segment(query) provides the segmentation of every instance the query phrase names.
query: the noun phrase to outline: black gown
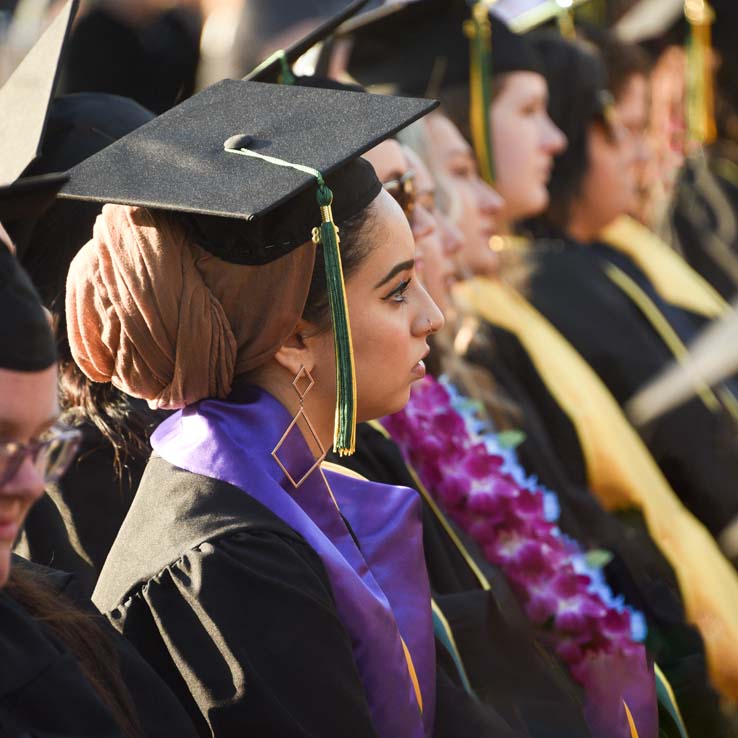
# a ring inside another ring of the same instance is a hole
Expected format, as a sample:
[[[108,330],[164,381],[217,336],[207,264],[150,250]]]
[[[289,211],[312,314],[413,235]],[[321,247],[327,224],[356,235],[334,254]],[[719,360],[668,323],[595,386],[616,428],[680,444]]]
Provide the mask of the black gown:
[[[603,571],[612,590],[645,615],[649,627],[648,648],[671,683],[690,734],[725,737],[733,735],[737,728],[721,712],[718,696],[709,681],[703,642],[698,631],[687,623],[677,580],[671,567],[651,537],[641,514],[634,510],[607,513],[588,488],[584,458],[572,422],[549,391],[519,339],[512,332],[483,322],[467,349],[466,358],[489,371],[497,382],[520,409],[525,440],[516,450],[522,465],[528,472],[536,474],[543,484],[556,492],[561,510],[559,527],[586,548],[607,550],[613,558]]]
[[[590,248],[561,239],[536,245],[535,266],[528,290],[527,298],[572,345],[599,376],[619,403],[624,404],[646,383],[675,358],[673,352],[641,310],[608,276],[606,270],[613,264],[641,287],[681,340],[688,342],[704,323],[704,318],[664,302],[648,284],[648,279],[626,257],[603,245]],[[738,424],[722,406],[710,410],[700,398],[694,398],[641,429],[642,437],[671,485],[687,508],[717,537],[738,515]]]
[[[37,738],[122,738],[122,733],[108,708],[100,699],[84,675],[75,658],[44,625],[36,620],[7,592],[0,592],[0,737],[7,738],[26,736]],[[41,579],[60,597],[65,597],[98,618],[100,625],[112,640],[123,680],[129,690],[142,738],[195,738],[196,733],[189,718],[170,690],[134,649],[100,617],[77,590],[72,575],[41,568],[14,556],[13,566]]]
[[[226,483],[182,470],[155,456],[150,460],[140,487],[102,573],[93,599],[116,628],[137,647],[182,701],[202,736],[321,737],[376,738],[363,686],[352,653],[351,640],[338,615],[329,579],[319,557],[303,538],[247,493]],[[500,717],[467,695],[439,647],[435,736],[510,738],[517,736]]]

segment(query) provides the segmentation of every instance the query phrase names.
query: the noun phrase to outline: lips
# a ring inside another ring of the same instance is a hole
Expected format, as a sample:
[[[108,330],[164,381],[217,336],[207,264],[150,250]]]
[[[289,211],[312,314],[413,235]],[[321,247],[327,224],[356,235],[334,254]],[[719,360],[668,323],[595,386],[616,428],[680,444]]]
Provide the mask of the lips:
[[[16,519],[8,519],[6,520],[0,520],[0,542],[13,543],[15,540],[18,534],[20,526],[20,522]]]
[[[22,504],[17,500],[12,501],[6,500],[0,515],[0,542],[12,544],[15,540],[20,529],[27,507]],[[11,501],[11,505],[6,503]]]
[[[426,373],[426,369],[425,365],[424,360],[428,355],[430,351],[430,348],[426,346],[426,349],[421,358],[412,368],[411,373],[418,378],[423,378]]]

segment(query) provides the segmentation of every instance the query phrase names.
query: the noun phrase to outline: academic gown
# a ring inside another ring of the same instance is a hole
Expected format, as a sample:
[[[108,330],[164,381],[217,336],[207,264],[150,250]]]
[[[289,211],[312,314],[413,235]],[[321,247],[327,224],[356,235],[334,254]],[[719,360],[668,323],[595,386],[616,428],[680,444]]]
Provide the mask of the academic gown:
[[[643,286],[645,278],[632,263],[624,270],[623,257],[601,245],[590,251],[588,247],[560,239],[543,242],[535,248],[533,273],[527,291],[528,299],[574,347],[600,377],[619,403],[624,404],[647,382],[674,359],[674,353],[641,310],[608,275],[609,265],[621,263],[618,271]],[[738,424],[720,405],[710,410],[698,396],[658,419],[642,430],[643,438],[673,488],[687,507],[717,536],[738,515]],[[699,316],[667,304],[652,291],[646,295],[682,341],[689,341],[704,321]]]
[[[6,592],[0,592],[0,736],[10,738],[25,736],[39,738],[122,738],[122,733],[109,710],[100,699],[84,675],[75,658],[56,638],[46,626],[36,620]],[[143,738],[194,738],[196,733],[190,719],[169,689],[129,643],[109,626],[78,591],[71,575],[43,568],[14,556],[13,566],[29,572],[46,583],[58,596],[70,599],[74,604],[98,618],[100,626],[108,633],[118,658],[123,681],[129,690]]]
[[[365,525],[378,525],[370,513],[362,522],[355,513],[369,496],[350,496],[333,476],[331,487],[345,517],[338,517],[333,501],[311,499],[312,481],[294,491],[284,479],[282,488],[264,479],[261,461],[251,465],[255,445],[269,446],[263,467],[276,474],[269,452],[290,419],[273,399],[270,411],[249,425],[252,443],[237,434],[226,434],[246,456],[233,468],[241,484],[183,469],[201,452],[185,448],[179,466],[154,454],[98,582],[93,600],[115,625],[144,654],[185,705],[202,736],[356,736],[399,738],[426,732],[435,719],[435,736],[483,736],[506,738],[518,735],[494,714],[480,710],[445,669],[443,655],[435,666],[429,589],[409,576],[400,582],[406,594],[391,608],[402,630],[404,656],[385,635],[395,627],[375,601],[361,594],[367,607],[353,612],[345,593],[358,592],[356,574],[340,568],[311,522],[299,533],[294,526],[305,524],[300,507],[314,505],[313,520],[322,509],[330,514],[334,533],[343,529],[341,547],[352,546],[371,562],[383,556]],[[372,564],[358,568],[362,583],[370,582],[375,572],[389,593],[387,576],[408,574],[414,565],[399,516],[377,526],[380,540],[395,527],[395,544],[406,553],[381,572]],[[173,416],[172,423],[208,420],[234,412],[231,404],[211,402]],[[155,435],[154,449],[176,457],[167,441],[177,434],[168,420]],[[216,459],[213,473],[223,477],[226,436],[213,444]],[[389,496],[412,503],[410,491],[398,489]],[[193,436],[209,444],[214,437],[200,428]],[[279,515],[268,507],[278,498],[285,504]],[[411,604],[413,591],[424,597],[422,608]],[[239,408],[258,412],[262,405],[249,401]],[[409,728],[385,729],[405,719]],[[413,687],[409,687],[409,664],[414,665]],[[349,483],[360,488],[368,483],[349,479]],[[356,631],[356,619],[366,625]]]
[[[423,496],[423,538],[425,555],[434,600],[443,613],[468,680],[477,698],[500,713],[511,726],[531,738],[583,737],[590,735],[582,714],[582,695],[558,662],[536,643],[526,618],[501,571],[487,562],[474,542],[456,528],[431,500]],[[369,424],[360,424],[357,429],[357,451],[353,456],[340,458],[329,453],[329,459],[375,481],[418,488],[395,443]]]

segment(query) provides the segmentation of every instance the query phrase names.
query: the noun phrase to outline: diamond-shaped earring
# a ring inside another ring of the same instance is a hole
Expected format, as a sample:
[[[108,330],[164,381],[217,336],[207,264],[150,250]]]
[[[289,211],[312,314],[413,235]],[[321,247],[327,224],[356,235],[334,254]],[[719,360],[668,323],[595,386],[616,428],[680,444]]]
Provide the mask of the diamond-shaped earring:
[[[299,399],[300,405],[299,409],[277,444],[271,454],[289,481],[297,490],[325,458],[327,452],[322,445],[318,435],[304,409],[304,400],[309,391],[313,388],[315,382],[309,371],[302,365],[292,382],[292,386]],[[278,453],[292,430],[299,421],[302,417],[317,446],[320,450],[320,454],[313,465],[297,480],[292,476],[286,466],[279,457]]]

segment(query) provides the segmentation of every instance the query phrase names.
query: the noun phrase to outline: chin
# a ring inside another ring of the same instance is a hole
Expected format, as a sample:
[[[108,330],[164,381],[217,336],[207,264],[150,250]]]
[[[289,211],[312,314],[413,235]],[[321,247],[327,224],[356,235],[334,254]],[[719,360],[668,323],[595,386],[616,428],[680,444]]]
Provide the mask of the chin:
[[[385,396],[382,400],[372,404],[372,406],[365,409],[360,406],[357,413],[357,422],[366,422],[391,415],[400,411],[406,406],[410,399],[411,383],[409,383],[403,390],[399,390],[390,397]]]
[[[546,187],[541,187],[538,192],[534,192],[531,199],[529,216],[539,215],[545,211],[549,205],[550,197]]]

